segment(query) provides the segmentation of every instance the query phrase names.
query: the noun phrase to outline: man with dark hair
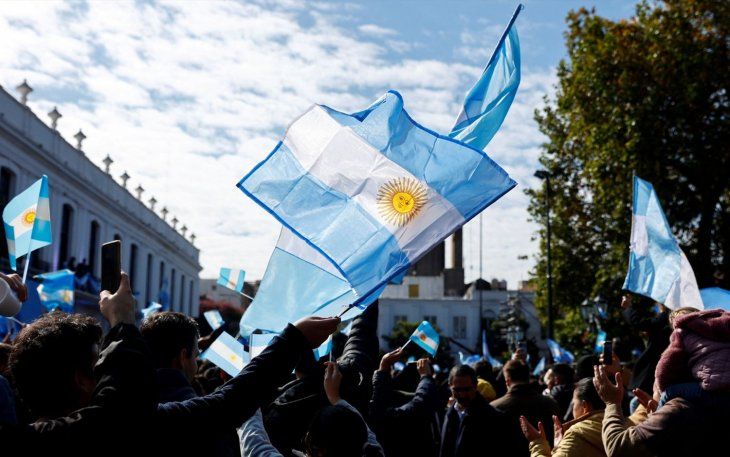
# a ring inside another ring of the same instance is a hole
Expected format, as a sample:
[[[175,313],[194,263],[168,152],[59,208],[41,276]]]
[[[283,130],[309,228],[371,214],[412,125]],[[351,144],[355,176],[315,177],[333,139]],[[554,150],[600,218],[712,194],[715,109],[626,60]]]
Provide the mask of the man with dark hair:
[[[199,333],[196,321],[180,312],[159,312],[151,315],[143,321],[140,330],[151,351],[157,370],[159,397],[161,403],[186,400],[197,396],[191,384],[197,371],[198,343]]]
[[[530,385],[530,370],[521,360],[510,360],[504,366],[502,370],[508,390],[505,395],[491,402],[492,406],[506,413],[511,419],[515,426],[519,427],[519,416],[524,416],[532,423],[552,424],[552,416],[557,415],[559,411],[558,404],[552,399],[541,394],[536,386]],[[552,447],[553,437],[552,427],[545,427],[548,440]],[[521,433],[520,438],[526,449],[529,443]]]
[[[99,304],[101,313],[109,322],[111,328],[102,345],[103,351],[99,353],[101,330],[96,322],[83,316],[52,313],[25,327],[14,345],[10,358],[10,371],[25,404],[31,407],[36,416],[46,418],[29,425],[0,425],[0,442],[6,455],[63,455],[94,456],[102,453],[106,455],[133,455],[139,446],[137,441],[119,438],[129,436],[139,437],[151,422],[155,403],[154,389],[148,387],[154,384],[154,374],[146,346],[134,324],[134,311],[135,303],[126,274],[122,274],[121,284],[115,295],[103,290]]]
[[[484,398],[477,393],[477,376],[475,371],[467,365],[457,365],[450,371],[448,379],[454,402],[447,411],[442,429],[440,457],[464,457],[486,454],[518,456],[527,454],[527,448],[518,426],[514,423],[503,413],[490,406]]]
[[[559,410],[558,417],[564,420],[572,420],[572,412],[571,403],[573,395],[574,381],[574,373],[573,369],[569,364],[561,363],[557,363],[551,367],[553,378],[553,385],[547,395],[557,402]]]

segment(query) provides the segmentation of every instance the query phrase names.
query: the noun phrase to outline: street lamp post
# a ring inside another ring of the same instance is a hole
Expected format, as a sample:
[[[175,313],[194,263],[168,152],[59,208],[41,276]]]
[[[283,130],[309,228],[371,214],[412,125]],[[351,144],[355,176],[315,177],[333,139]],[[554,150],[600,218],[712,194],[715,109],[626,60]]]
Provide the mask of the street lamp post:
[[[551,191],[550,182],[550,173],[545,170],[539,170],[535,172],[534,176],[540,179],[544,179],[546,184],[546,224],[547,246],[547,268],[548,290],[548,336],[550,339],[554,339],[553,335],[554,329],[553,299],[552,290],[551,257],[551,235],[550,212],[550,195]]]

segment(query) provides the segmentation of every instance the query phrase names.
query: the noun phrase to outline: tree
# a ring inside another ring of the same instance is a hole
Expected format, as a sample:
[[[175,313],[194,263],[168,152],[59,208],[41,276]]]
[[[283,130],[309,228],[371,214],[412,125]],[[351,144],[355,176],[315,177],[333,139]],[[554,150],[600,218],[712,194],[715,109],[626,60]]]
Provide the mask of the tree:
[[[592,10],[581,9],[568,14],[566,37],[568,56],[557,68],[558,82],[555,100],[545,99],[547,105],[536,113],[536,120],[547,139],[539,161],[551,175],[552,239],[552,267],[557,334],[563,339],[578,341],[585,326],[579,325],[578,305],[586,298],[601,295],[617,306],[628,262],[631,219],[632,172],[654,184],[673,230],[693,266],[700,287],[719,285],[727,288],[730,281],[730,145],[728,56],[730,17],[730,2],[706,0],[669,0],[661,2],[641,2],[632,18],[615,22],[599,16]],[[526,191],[532,200],[528,211],[542,225],[540,251],[534,273],[539,284],[536,302],[544,315],[546,305],[545,188]]]

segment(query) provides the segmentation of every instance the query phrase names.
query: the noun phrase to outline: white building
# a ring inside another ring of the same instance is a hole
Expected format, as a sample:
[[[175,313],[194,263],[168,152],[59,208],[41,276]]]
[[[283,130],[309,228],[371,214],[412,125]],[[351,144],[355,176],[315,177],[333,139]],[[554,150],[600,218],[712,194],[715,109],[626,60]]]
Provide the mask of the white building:
[[[398,321],[417,322],[426,320],[438,326],[443,336],[447,336],[464,346],[471,349],[480,348],[480,309],[479,294],[482,295],[482,316],[488,320],[494,320],[516,302],[519,298],[519,309],[529,325],[525,338],[535,340],[540,347],[545,347],[541,334],[541,327],[533,301],[534,294],[503,290],[485,290],[475,291],[473,285],[468,289],[463,297],[444,296],[444,276],[406,276],[401,285],[388,285],[381,296],[379,303],[378,333],[382,350],[389,350],[387,343],[381,336],[390,334]],[[461,349],[453,344],[451,348],[454,354]]]
[[[154,199],[144,202],[143,189],[137,188],[134,195],[126,187],[126,178],[121,185],[108,173],[110,162],[105,162],[107,170],[102,170],[89,160],[81,149],[84,136],[79,131],[76,148],[69,143],[53,128],[58,117],[55,110],[48,114],[50,127],[24,104],[29,88],[21,86],[17,88],[21,95],[21,101],[16,100],[0,86],[0,207],[4,207],[11,198],[46,174],[49,179],[53,244],[34,252],[31,258],[31,273],[57,270],[74,258],[78,263],[85,259],[95,277],[100,278],[100,244],[119,238],[123,242],[122,267],[130,276],[133,289],[137,294],[139,308],[156,299],[164,287],[170,299],[170,309],[197,317],[199,308],[199,250],[193,245],[194,235],[185,238],[185,228],[179,233],[176,219],[171,226],[164,218],[167,210],[163,208],[163,219],[158,214]],[[0,268],[8,270],[7,249],[3,230],[0,245]]]

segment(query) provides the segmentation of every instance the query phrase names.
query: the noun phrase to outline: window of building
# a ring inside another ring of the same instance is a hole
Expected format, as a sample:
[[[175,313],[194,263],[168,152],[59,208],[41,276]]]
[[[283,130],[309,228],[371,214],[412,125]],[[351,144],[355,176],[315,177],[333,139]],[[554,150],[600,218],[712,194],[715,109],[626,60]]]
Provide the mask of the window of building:
[[[59,260],[60,264],[63,268],[70,267],[76,267],[69,264],[72,239],[74,210],[72,206],[68,204],[64,204],[62,208],[61,234],[60,238],[59,255]]]
[[[137,271],[138,249],[137,245],[133,243],[130,249],[130,261],[129,276],[132,289],[133,293],[138,291],[137,276]]]
[[[175,306],[175,297],[176,275],[176,271],[174,268],[171,270],[170,291],[170,307],[172,311],[177,311],[177,310]]]
[[[185,292],[185,275],[181,275],[180,280],[180,295],[179,299],[180,303],[180,311],[184,313],[189,314],[189,311],[185,309],[184,290]]]
[[[188,302],[188,308],[191,315],[192,315],[193,311],[193,302],[194,284],[193,280],[190,280],[189,285]]]
[[[146,279],[145,284],[146,282],[145,293],[145,306],[151,302],[152,298],[152,279],[153,261],[153,257],[151,253],[147,255],[146,275]]]
[[[160,264],[159,273],[159,281],[158,287],[161,292],[163,289],[165,278],[165,262],[161,260]]]
[[[427,321],[434,326],[437,325],[437,316],[433,315],[426,315],[425,317],[424,315],[424,320]]]
[[[466,316],[453,316],[453,322],[452,337],[456,339],[465,339],[467,330]]]
[[[405,315],[395,315],[394,318],[394,326],[395,326],[400,322],[407,322],[407,316]]]
[[[92,275],[95,275],[95,263],[99,246],[99,236],[100,226],[98,222],[94,220],[91,223],[90,229],[89,244],[89,249],[88,253],[87,264]]]
[[[13,196],[15,184],[15,175],[8,167],[0,167],[0,208],[4,208]],[[6,265],[9,260],[8,250],[6,241],[6,236],[4,228],[4,224],[0,224],[0,264]]]
[[[419,285],[417,284],[409,284],[408,287],[408,294],[409,298],[418,298],[419,296]]]

